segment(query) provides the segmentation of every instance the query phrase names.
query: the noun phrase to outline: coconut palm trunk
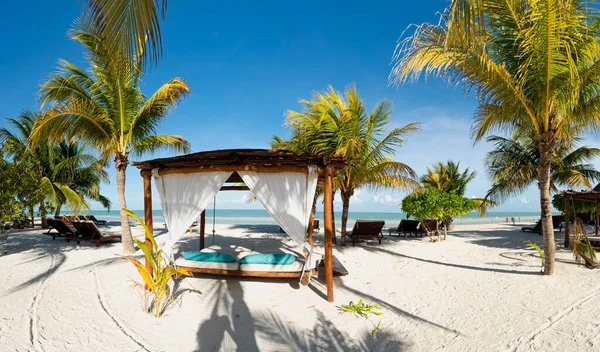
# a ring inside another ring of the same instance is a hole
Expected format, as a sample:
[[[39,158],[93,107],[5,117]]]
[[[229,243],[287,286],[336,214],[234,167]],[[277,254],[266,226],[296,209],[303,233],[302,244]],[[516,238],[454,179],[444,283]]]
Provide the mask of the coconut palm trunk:
[[[41,225],[44,229],[48,228],[47,219],[47,215],[46,210],[44,205],[44,201],[42,200],[40,203],[40,208],[39,206],[41,221]]]
[[[341,246],[345,246],[346,241],[347,229],[347,225],[349,209],[350,199],[352,195],[351,193],[345,192],[341,192],[342,202],[341,228]]]
[[[554,232],[552,220],[550,193],[551,156],[554,149],[555,141],[553,137],[549,136],[552,133],[546,133],[536,136],[540,155],[540,165],[539,169],[540,191],[541,221],[541,230],[543,239],[544,255],[544,274],[548,275],[552,275],[554,270],[555,245]]]
[[[127,208],[125,193],[126,173],[126,169],[128,165],[128,158],[125,156],[120,156],[115,159],[115,164],[117,171],[117,185],[118,197],[121,219],[122,242],[123,248],[123,253],[128,254],[135,253],[135,248],[134,246],[127,214],[122,210]]]

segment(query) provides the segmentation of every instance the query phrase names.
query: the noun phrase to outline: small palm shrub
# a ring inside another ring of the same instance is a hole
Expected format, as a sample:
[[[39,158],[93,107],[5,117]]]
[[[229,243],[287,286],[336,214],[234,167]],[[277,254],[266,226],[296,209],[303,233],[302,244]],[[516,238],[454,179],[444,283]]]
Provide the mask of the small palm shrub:
[[[541,263],[543,269],[544,263],[544,253],[540,247],[535,243],[531,241],[530,240],[527,244],[527,246],[533,248],[537,251],[541,258]]]
[[[143,253],[146,261],[151,263],[152,270],[151,274],[143,263],[133,258],[125,256],[121,257],[132,263],[138,271],[143,281],[134,281],[135,286],[139,288],[143,294],[143,307],[146,312],[151,313],[153,309],[155,317],[160,317],[169,306],[174,303],[173,290],[173,279],[183,276],[190,276],[189,272],[185,270],[176,268],[169,264],[163,254],[163,250],[159,248],[150,230],[140,218],[130,210],[123,208],[123,212],[143,226],[146,237],[152,242],[150,247],[144,242],[140,241],[133,237],[134,242]]]
[[[342,313],[350,313],[354,314],[358,318],[364,318],[368,320],[374,327],[371,333],[372,338],[376,338],[376,333],[381,330],[380,325],[382,321],[381,319],[376,325],[371,319],[371,315],[375,315],[379,316],[383,315],[383,312],[377,311],[380,307],[380,305],[375,303],[375,304],[364,303],[361,298],[357,303],[352,302],[352,301],[348,304],[342,304],[339,308]]]

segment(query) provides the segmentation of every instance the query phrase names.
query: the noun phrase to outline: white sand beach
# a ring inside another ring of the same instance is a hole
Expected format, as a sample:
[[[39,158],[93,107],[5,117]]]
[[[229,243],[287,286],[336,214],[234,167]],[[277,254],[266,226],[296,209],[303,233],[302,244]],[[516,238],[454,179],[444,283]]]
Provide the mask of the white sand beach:
[[[334,255],[348,268],[349,276],[335,278],[335,303],[328,303],[323,297],[325,290],[322,278],[314,278],[308,287],[300,286],[296,280],[245,279],[204,276],[184,279],[178,287],[177,304],[159,319],[142,312],[138,293],[130,281],[138,276],[133,266],[117,256],[122,246],[117,243],[96,247],[86,244],[79,245],[42,235],[40,229],[11,234],[5,245],[6,254],[0,257],[2,280],[0,289],[0,350],[7,351],[430,351],[563,351],[592,350],[600,348],[600,283],[597,279],[598,272],[576,264],[568,250],[558,248],[556,274],[550,277],[541,275],[539,254],[524,245],[529,240],[541,242],[540,235],[520,232],[518,225],[471,225],[457,227],[444,243],[432,243],[420,238],[386,237],[381,245],[363,242],[354,247],[334,246]],[[241,226],[219,225],[215,242],[222,244],[233,243],[248,247],[267,241],[281,241],[288,246],[293,243],[274,226]],[[381,329],[374,340],[370,335],[373,326],[366,320],[338,312],[338,305],[362,299],[382,306]],[[198,246],[198,237],[187,235],[179,244],[180,250],[195,250]],[[317,251],[322,251],[322,236],[316,236]],[[557,243],[561,243],[561,233],[556,231]]]

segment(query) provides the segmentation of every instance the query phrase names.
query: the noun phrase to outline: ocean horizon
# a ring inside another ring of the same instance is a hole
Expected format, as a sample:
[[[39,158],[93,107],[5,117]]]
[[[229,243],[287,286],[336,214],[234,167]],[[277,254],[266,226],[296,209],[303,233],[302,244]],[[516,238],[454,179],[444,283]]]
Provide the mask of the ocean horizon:
[[[276,222],[265,209],[216,209],[214,219],[216,224],[240,224],[247,225],[270,224],[276,224]],[[454,223],[458,225],[465,224],[483,224],[504,223],[507,219],[514,217],[516,222],[536,222],[540,217],[540,212],[490,212],[485,216],[481,217],[477,212],[472,212],[466,215],[456,218]],[[401,219],[407,219],[406,214],[401,212],[349,212],[348,224],[349,228],[356,220],[382,220],[386,221],[386,226],[394,226],[398,224]],[[120,215],[118,210],[91,210],[91,213],[100,219],[104,219],[110,221],[120,221]],[[153,221],[158,223],[164,221],[162,210],[153,210]],[[213,209],[207,209],[206,220],[208,227],[213,221]],[[341,226],[341,211],[334,212],[337,227]],[[323,220],[323,212],[316,212],[316,219]],[[132,210],[141,217],[143,217],[143,210]]]

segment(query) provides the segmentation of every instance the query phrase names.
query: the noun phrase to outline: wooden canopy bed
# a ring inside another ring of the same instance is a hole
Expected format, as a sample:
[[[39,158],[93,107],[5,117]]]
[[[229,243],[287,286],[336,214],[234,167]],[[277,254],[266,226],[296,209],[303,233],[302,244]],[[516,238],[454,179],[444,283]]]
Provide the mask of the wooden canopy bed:
[[[201,152],[168,158],[163,158],[131,163],[139,168],[144,181],[144,205],[145,223],[148,228],[153,229],[152,210],[152,192],[151,181],[153,177],[172,174],[197,174],[212,172],[231,172],[218,190],[223,191],[251,191],[250,187],[244,182],[244,174],[251,173],[259,174],[265,177],[269,174],[309,173],[309,169],[313,173],[311,177],[315,179],[315,169],[318,182],[324,188],[324,260],[325,278],[327,289],[327,300],[333,303],[333,266],[332,243],[333,236],[332,219],[333,206],[332,199],[332,180],[338,171],[346,166],[346,159],[342,157],[305,156],[286,151],[278,151],[258,149],[233,149]],[[268,271],[258,270],[259,266],[252,266],[245,270],[241,264],[238,268],[234,266],[212,267],[195,267],[191,265],[182,267],[187,270],[194,272],[218,275],[227,275],[247,277],[274,277],[289,278],[300,277],[303,271]],[[312,253],[313,215],[309,208],[310,217],[307,223],[302,224],[307,231],[304,235]],[[205,229],[206,221],[205,210],[202,210],[200,217],[200,251],[205,250]],[[310,276],[308,271],[302,279],[302,283],[307,284]],[[181,261],[178,266],[182,268]]]

